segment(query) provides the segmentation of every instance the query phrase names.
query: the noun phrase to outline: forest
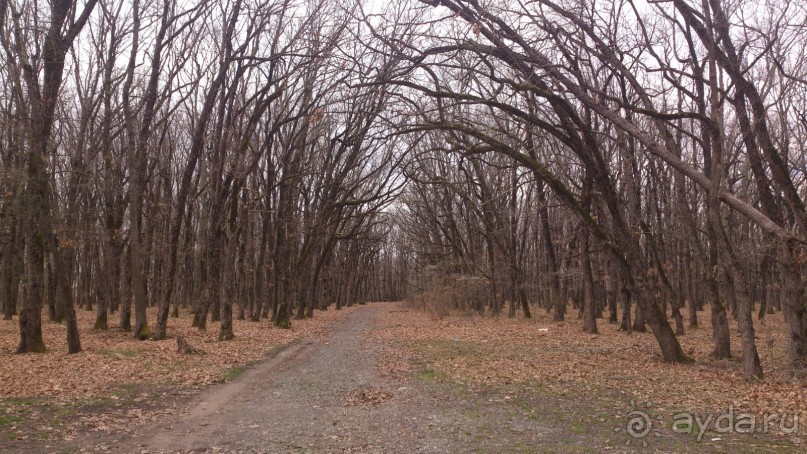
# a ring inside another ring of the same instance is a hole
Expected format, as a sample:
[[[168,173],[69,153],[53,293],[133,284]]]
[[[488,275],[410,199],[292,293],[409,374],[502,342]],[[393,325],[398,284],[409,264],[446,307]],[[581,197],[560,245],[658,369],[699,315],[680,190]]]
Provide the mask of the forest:
[[[707,331],[711,359],[740,358],[736,368],[747,383],[763,382],[767,370],[785,368],[790,385],[802,389],[807,368],[807,185],[807,4],[801,1],[694,0],[415,0],[396,2],[353,0],[0,0],[0,300],[4,322],[19,335],[4,356],[51,351],[42,329],[57,325],[68,354],[81,353],[85,331],[114,333],[109,342],[173,340],[180,329],[215,330],[217,343],[238,339],[242,319],[266,330],[290,328],[338,309],[380,301],[404,301],[437,315],[522,320],[548,316],[549,330],[579,322],[579,337],[647,336],[655,342],[643,360],[692,367],[699,362],[680,341],[695,332]],[[785,365],[761,362],[758,330],[771,320],[787,354]]]

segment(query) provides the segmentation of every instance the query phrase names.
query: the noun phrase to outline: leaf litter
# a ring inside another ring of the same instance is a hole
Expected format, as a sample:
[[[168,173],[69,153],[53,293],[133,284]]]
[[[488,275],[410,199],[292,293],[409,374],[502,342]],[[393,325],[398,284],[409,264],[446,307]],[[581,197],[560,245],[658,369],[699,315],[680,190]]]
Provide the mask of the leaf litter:
[[[69,399],[108,396],[115,387],[138,385],[167,385],[204,386],[222,382],[229,371],[263,359],[268,353],[302,338],[325,335],[328,327],[335,319],[347,316],[353,308],[318,312],[314,318],[293,321],[291,330],[273,328],[267,320],[259,321],[233,320],[235,339],[228,341],[218,341],[218,325],[213,323],[205,332],[191,327],[191,314],[184,310],[179,319],[169,319],[168,339],[159,341],[150,340],[140,341],[133,338],[131,333],[114,328],[104,331],[92,330],[96,313],[80,310],[77,314],[83,351],[73,355],[67,354],[65,326],[43,320],[43,338],[48,351],[44,353],[14,354],[20,335],[17,320],[0,322],[0,399],[45,398]],[[193,346],[203,351],[205,355],[183,355],[177,351],[176,336],[182,336]],[[156,317],[156,309],[149,308],[149,321]]]
[[[782,314],[767,315],[763,324],[755,320],[758,350],[766,376],[762,383],[748,383],[743,380],[740,339],[736,326],[732,326],[731,341],[735,358],[724,360],[711,359],[713,345],[710,328],[688,329],[679,339],[682,347],[696,362],[688,365],[662,363],[655,338],[650,332],[626,334],[605,320],[598,319],[599,335],[583,334],[582,323],[571,314],[564,322],[556,323],[542,310],[533,311],[533,319],[498,317],[461,314],[439,315],[414,309],[402,302],[398,306],[379,313],[381,327],[372,333],[373,340],[381,344],[383,353],[379,366],[382,374],[404,378],[425,371],[437,380],[448,380],[473,386],[494,387],[512,384],[544,389],[561,396],[584,399],[586,393],[607,393],[624,396],[625,401],[651,402],[659,410],[698,412],[731,411],[755,414],[801,414],[807,401],[807,380],[791,378],[787,366],[787,336]],[[708,312],[699,312],[700,326],[711,326]]]

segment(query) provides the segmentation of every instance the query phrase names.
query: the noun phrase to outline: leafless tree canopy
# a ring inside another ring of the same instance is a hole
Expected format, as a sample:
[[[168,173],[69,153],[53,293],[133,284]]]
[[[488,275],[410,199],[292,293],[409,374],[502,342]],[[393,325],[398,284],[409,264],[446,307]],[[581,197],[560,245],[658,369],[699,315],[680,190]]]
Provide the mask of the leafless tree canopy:
[[[376,300],[409,299],[451,310],[530,317],[533,310],[548,309],[559,322],[575,309],[591,334],[602,316],[626,331],[652,330],[665,362],[689,362],[676,339],[709,307],[717,358],[732,356],[729,323],[738,322],[746,379],[763,378],[754,338],[754,319],[780,310],[786,319],[793,372],[807,368],[805,149],[807,141],[807,11],[801,2],[593,0],[428,0],[384,3],[353,0],[245,0],[177,2],[173,0],[0,0],[0,296],[6,320],[19,319],[19,352],[44,351],[41,330],[43,308],[50,320],[66,324],[70,352],[81,351],[75,310],[96,310],[96,329],[108,329],[111,314],[138,339],[169,337],[171,315],[188,306],[199,329],[219,321],[221,341],[234,337],[232,318],[270,319],[281,328],[320,309]],[[156,307],[156,320],[148,320],[148,307]]]

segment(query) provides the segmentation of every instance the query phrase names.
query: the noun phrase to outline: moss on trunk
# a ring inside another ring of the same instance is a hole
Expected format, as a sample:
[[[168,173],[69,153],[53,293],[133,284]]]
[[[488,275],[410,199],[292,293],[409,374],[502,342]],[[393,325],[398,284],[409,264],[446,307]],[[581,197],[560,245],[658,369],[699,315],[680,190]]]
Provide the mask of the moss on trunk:
[[[33,343],[29,347],[28,352],[37,353],[44,353],[48,351],[44,343],[41,330],[39,330],[35,335]]]
[[[285,329],[290,329],[291,327],[291,322],[289,317],[288,314],[281,315],[279,313],[273,323],[273,326],[278,328]]]
[[[151,332],[146,322],[144,322],[138,326],[135,331],[135,338],[141,340],[148,340],[151,336]]]
[[[105,311],[100,311],[97,315],[95,323],[93,329],[96,330],[108,330],[108,313]]]

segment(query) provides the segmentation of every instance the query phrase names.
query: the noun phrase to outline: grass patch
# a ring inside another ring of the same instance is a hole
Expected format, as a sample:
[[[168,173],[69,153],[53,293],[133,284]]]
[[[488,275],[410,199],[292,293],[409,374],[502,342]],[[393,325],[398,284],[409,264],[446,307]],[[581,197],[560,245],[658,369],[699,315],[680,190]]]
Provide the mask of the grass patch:
[[[233,380],[243,373],[246,369],[243,367],[235,367],[226,371],[224,378],[225,381],[231,381]]]
[[[266,350],[264,356],[267,358],[272,358],[280,354],[283,350],[299,343],[299,340],[294,340],[288,343],[283,343],[273,346]]]
[[[122,348],[120,349],[102,349],[98,350],[98,354],[114,358],[132,358],[137,356],[137,351],[130,349]]]
[[[65,405],[56,407],[50,414],[49,420],[49,424],[53,426],[59,426],[63,425],[79,411],[78,405],[74,404],[67,404]]]
[[[27,407],[35,405],[39,403],[39,400],[32,398],[10,398],[8,399],[0,399],[0,405],[1,405],[7,408],[12,407],[18,406],[23,407]]]
[[[446,373],[429,368],[425,368],[418,371],[414,373],[414,378],[421,381],[430,382],[443,382],[448,381],[449,377]]]
[[[0,433],[0,441],[13,441],[17,439],[16,433],[12,432],[3,432],[5,433]]]
[[[581,421],[571,421],[569,424],[569,428],[571,432],[575,433],[580,434],[586,433],[588,429],[588,426]]]
[[[6,416],[0,415],[0,427],[5,426],[11,425],[22,421],[22,418],[18,416]]]

